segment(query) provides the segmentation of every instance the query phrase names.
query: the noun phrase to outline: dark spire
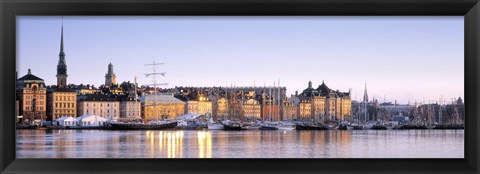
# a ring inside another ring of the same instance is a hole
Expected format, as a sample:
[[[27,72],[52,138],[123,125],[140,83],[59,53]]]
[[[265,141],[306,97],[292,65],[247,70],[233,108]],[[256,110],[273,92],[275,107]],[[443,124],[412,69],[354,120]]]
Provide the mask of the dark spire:
[[[57,67],[57,75],[67,75],[67,67],[65,59],[64,45],[63,32],[63,16],[62,19],[61,36],[61,41],[59,57],[59,61]]]
[[[28,69],[28,74],[31,74],[31,69]]]
[[[312,82],[310,80],[308,83],[308,88],[312,88]]]
[[[57,86],[59,87],[63,87],[67,86],[67,76],[68,78],[67,71],[67,67],[65,59],[64,47],[63,36],[63,15],[62,17],[61,36],[61,42],[60,47],[59,60],[57,66],[57,76],[56,74],[57,80]]]
[[[60,52],[59,56],[62,58],[63,57],[64,59],[65,55],[64,50],[63,33],[63,17],[62,15],[62,20],[61,35],[61,39]]]

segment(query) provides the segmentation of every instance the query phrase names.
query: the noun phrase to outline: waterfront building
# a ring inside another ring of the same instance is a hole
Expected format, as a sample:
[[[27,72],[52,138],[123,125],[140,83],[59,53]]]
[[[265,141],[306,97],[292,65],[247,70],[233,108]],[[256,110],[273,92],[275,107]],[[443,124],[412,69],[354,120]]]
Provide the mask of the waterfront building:
[[[229,115],[228,114],[228,109],[229,105],[228,101],[226,97],[221,97],[223,98],[218,99],[216,103],[217,107],[215,115],[217,119],[227,119]]]
[[[141,119],[141,102],[135,97],[129,96],[125,96],[123,97],[119,97],[120,99],[120,119],[128,119],[126,120],[133,119]]]
[[[204,115],[208,113],[212,114],[212,102],[209,98],[205,96],[201,93],[200,92],[196,92],[190,97],[188,97],[187,102],[186,111],[187,109],[186,113],[197,114],[199,114]]]
[[[261,107],[260,102],[253,98],[248,99],[249,100],[244,101],[243,106],[244,112],[244,116],[249,119],[261,119]],[[253,97],[253,95],[251,96]]]
[[[144,105],[143,104],[144,110],[144,116],[146,120],[152,120],[161,119],[174,119],[185,114],[185,102],[182,101],[176,98],[171,94],[157,94],[155,95],[154,94],[150,95],[142,96],[141,100]]]
[[[295,99],[287,99],[283,100],[282,110],[282,114],[281,115],[283,116],[282,120],[292,120],[296,118],[297,112],[297,105],[295,105],[294,100]]]
[[[299,115],[300,119],[304,120],[306,119],[310,119],[312,116],[312,104],[311,99],[304,99],[300,101],[299,106]]]
[[[46,119],[46,88],[44,80],[32,74],[30,69],[28,69],[28,73],[24,76],[20,78],[16,82],[16,87],[17,97],[19,100],[19,115],[23,116],[22,122],[29,121],[31,124],[33,120],[38,120],[38,121]]]
[[[57,80],[57,87],[62,88],[66,87],[68,83],[67,82],[67,76],[68,78],[67,71],[67,67],[65,59],[64,45],[63,34],[63,22],[62,20],[61,35],[61,42],[60,47],[59,60],[57,66],[57,76],[56,74]]]
[[[278,105],[271,105],[267,104],[263,106],[263,111],[264,115],[263,116],[263,120],[272,121],[278,121],[279,119],[279,111],[278,113],[279,108]]]
[[[299,96],[300,100],[300,118],[310,117],[314,119],[329,120],[343,120],[351,117],[351,103],[350,92],[341,92],[338,90],[333,90],[328,87],[324,82],[316,89],[312,88],[312,83],[313,82],[309,81],[308,88],[303,91]],[[310,106],[310,109],[306,108]],[[308,112],[309,110],[310,114]]]
[[[63,116],[67,116],[76,117],[77,115],[77,94],[75,90],[74,89],[64,88],[51,88],[47,90],[47,120],[52,121],[53,121]]]
[[[115,96],[111,96],[102,94],[87,94],[87,95],[80,97],[79,95],[78,106],[78,113],[76,113],[80,116],[87,115],[96,115],[104,118],[108,118],[110,117],[116,119],[120,117],[120,105],[119,98]]]
[[[108,67],[108,71],[106,75],[105,76],[105,86],[112,86],[116,84],[116,75],[113,71],[113,66],[110,61]]]

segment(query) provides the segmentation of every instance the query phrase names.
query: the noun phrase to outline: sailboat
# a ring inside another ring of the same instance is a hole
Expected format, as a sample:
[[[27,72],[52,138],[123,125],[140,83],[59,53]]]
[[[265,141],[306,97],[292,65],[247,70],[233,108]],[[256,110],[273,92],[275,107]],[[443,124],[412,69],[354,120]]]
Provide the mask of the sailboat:
[[[158,110],[156,109],[157,103],[157,95],[156,97],[157,92],[156,85],[157,87],[156,79],[156,75],[160,75],[165,76],[166,73],[157,73],[156,70],[155,66],[163,64],[164,63],[156,63],[153,60],[153,64],[146,64],[146,66],[153,66],[153,73],[148,73],[144,75],[148,76],[153,75],[154,85],[154,103],[156,120],[154,121],[150,121],[146,123],[140,122],[130,123],[114,122],[110,122],[110,124],[114,130],[159,130],[170,129],[175,128],[178,124],[178,122],[173,120],[169,120],[159,121],[158,118]],[[166,83],[162,84],[159,85],[166,85]],[[135,95],[137,95],[136,92]]]
[[[241,123],[234,121],[232,121],[234,119],[235,115],[235,103],[238,101],[234,100],[236,96],[235,91],[234,94],[231,98],[232,98],[232,106],[229,105],[228,94],[228,90],[226,94],[227,106],[227,110],[226,112],[228,116],[226,117],[232,119],[232,120],[230,120],[228,119],[221,122],[220,122],[223,126],[225,131],[235,130],[237,131],[242,130],[246,130],[246,129]],[[232,107],[232,111],[230,111],[230,107]],[[230,113],[231,112],[233,113]]]
[[[264,122],[262,126],[260,126],[259,130],[278,130],[277,126],[271,122],[274,121],[273,120],[272,115],[273,109],[274,97],[276,97],[272,94],[272,90],[270,86],[270,90],[269,97],[270,98],[269,105],[270,105],[269,110],[269,120],[270,122]],[[274,83],[274,89],[275,87],[275,81]],[[274,90],[275,92],[275,89]]]

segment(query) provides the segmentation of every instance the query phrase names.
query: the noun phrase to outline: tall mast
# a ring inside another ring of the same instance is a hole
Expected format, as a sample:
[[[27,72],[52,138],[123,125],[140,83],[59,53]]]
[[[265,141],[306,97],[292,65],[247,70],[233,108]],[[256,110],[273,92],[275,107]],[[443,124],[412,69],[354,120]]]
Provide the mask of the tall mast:
[[[273,103],[272,104],[274,107],[276,103],[275,91],[276,85],[274,80],[273,91],[272,97],[273,101],[272,99]],[[273,116],[272,121],[276,119],[273,118],[275,118],[275,114],[274,111],[275,111],[273,107],[272,106],[272,110]]]
[[[228,86],[226,86],[225,91],[226,93],[225,98],[226,104],[225,102],[226,106],[226,112],[224,112],[228,115],[223,117],[225,118],[223,119],[229,119],[230,114],[229,113],[228,95]]]
[[[156,66],[158,65],[162,65],[165,63],[156,63],[154,60],[152,64],[145,64],[145,66],[152,66],[153,68],[153,73],[145,73],[145,76],[148,77],[152,75],[153,75],[154,97],[154,105],[156,121],[158,122],[158,117],[157,100],[157,91],[156,86],[157,88],[156,75],[166,76],[164,75],[167,73],[163,72],[157,73],[156,70]],[[157,84],[160,85],[168,85],[168,83],[160,83],[162,84]]]
[[[254,98],[253,105],[253,118],[256,118],[256,106],[255,108],[256,100],[256,92],[255,79],[254,81],[254,89],[253,100]]]
[[[279,122],[281,120],[280,115],[281,115],[280,112],[280,101],[281,103],[280,94],[280,78],[278,81],[278,92],[277,96],[279,96],[277,98],[278,102],[277,100],[278,106],[278,112]]]
[[[272,90],[270,85],[269,90],[269,97],[270,101],[269,102],[270,106],[269,111],[269,121],[272,121],[272,112],[271,114],[272,110],[272,99],[273,101],[272,94]]]
[[[262,94],[262,106],[263,112],[262,110],[263,114],[262,117],[262,121],[265,121],[265,114],[266,116],[265,111],[265,105],[266,91],[266,86],[264,81],[264,86]]]
[[[137,78],[135,75],[134,80],[134,90],[135,96],[134,94],[135,103],[135,107],[136,109],[133,111],[135,111],[135,115],[137,115],[137,112],[141,110],[138,108],[137,108],[136,107],[138,103],[137,83]],[[138,109],[140,110],[137,110]]]

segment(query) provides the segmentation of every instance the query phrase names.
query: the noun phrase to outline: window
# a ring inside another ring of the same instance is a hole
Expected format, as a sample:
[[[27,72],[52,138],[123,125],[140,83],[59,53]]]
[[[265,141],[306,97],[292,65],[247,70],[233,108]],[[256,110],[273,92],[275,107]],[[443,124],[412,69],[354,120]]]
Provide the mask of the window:
[[[107,103],[107,107],[110,107],[109,103],[108,105]]]

